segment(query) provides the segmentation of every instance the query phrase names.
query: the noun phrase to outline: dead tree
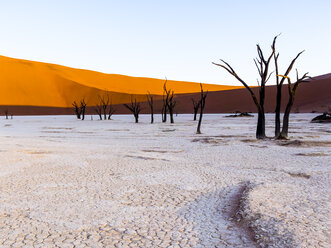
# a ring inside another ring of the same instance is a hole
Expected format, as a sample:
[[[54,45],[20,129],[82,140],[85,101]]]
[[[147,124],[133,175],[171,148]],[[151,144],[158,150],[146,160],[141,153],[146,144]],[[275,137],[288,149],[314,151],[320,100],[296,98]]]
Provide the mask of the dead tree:
[[[80,108],[82,119],[83,121],[85,119],[85,115],[86,109],[87,104],[86,104],[84,99],[83,98],[80,102]]]
[[[176,105],[176,101],[174,99],[174,91],[173,91],[170,93],[171,90],[169,90],[167,94],[167,100],[168,98],[167,104],[167,108],[169,111],[170,119],[170,123],[174,123],[174,117],[173,119],[174,109]]]
[[[285,78],[287,79],[288,83],[288,87],[289,99],[287,104],[285,110],[283,118],[283,123],[282,130],[280,133],[276,138],[279,139],[287,139],[288,135],[289,119],[290,114],[292,106],[293,106],[295,95],[298,88],[302,81],[303,81],[308,78],[308,73],[305,73],[300,79],[296,70],[296,75],[297,79],[293,86],[292,85],[290,77],[283,75],[279,75],[280,77]]]
[[[94,109],[97,114],[98,115],[100,120],[102,120],[102,106],[100,104],[96,104],[95,109]]]
[[[7,120],[8,118],[9,111],[7,110],[4,111],[6,118]]]
[[[81,109],[78,105],[76,101],[75,100],[72,104],[72,105],[74,108],[74,112],[77,118],[77,119],[81,119]]]
[[[139,116],[140,110],[141,112],[140,102],[137,102],[135,97],[134,102],[131,96],[131,102],[130,106],[129,104],[123,104],[126,108],[130,110],[130,112],[134,115],[135,119],[135,123],[138,123]]]
[[[222,64],[212,63],[215,65],[219,66],[223,68],[233,76],[241,83],[242,83],[249,92],[257,108],[258,115],[258,119],[256,133],[256,139],[263,139],[266,137],[265,132],[265,113],[264,109],[265,95],[265,86],[270,77],[272,73],[269,73],[269,68],[270,62],[274,54],[273,50],[271,54],[266,60],[263,54],[261,47],[257,45],[258,58],[254,59],[255,64],[257,68],[260,77],[260,81],[258,81],[259,87],[259,101],[258,99],[253,91],[243,79],[241,79],[231,66],[223,60],[221,60]],[[276,42],[277,36],[273,39],[273,44]]]
[[[111,120],[111,116],[115,113],[116,110],[112,104],[110,100],[110,102],[108,108],[108,120]]]
[[[192,99],[193,108],[194,112],[194,116],[193,120],[196,121],[197,119],[197,114],[199,110],[200,105],[200,101],[195,101],[192,97],[191,101]]]
[[[275,138],[277,138],[280,134],[281,125],[280,120],[281,103],[282,95],[282,87],[285,80],[291,71],[295,63],[298,58],[304,51],[299,52],[297,55],[292,61],[288,67],[285,73],[281,78],[279,81],[279,70],[278,63],[279,53],[276,54],[276,46],[275,48],[276,43],[274,42],[272,46],[272,47],[274,54],[275,69],[276,75],[276,86],[277,90],[276,97],[275,119]]]
[[[104,120],[107,120],[107,112],[108,106],[110,102],[110,99],[108,94],[106,99],[105,95],[104,97],[100,97],[99,95],[100,103],[100,104],[102,107],[103,112]]]
[[[163,92],[163,98],[162,115],[162,122],[166,122],[167,120],[168,104],[169,97],[170,93],[170,91],[168,91],[166,87],[167,79],[166,80],[163,87],[164,91]]]
[[[202,119],[204,111],[206,98],[208,93],[208,91],[205,93],[204,93],[202,84],[200,82],[201,94],[201,95],[199,103],[200,111],[199,120],[197,128],[197,132],[195,133],[200,134],[201,134],[201,129],[200,131],[201,127]]]
[[[147,97],[148,104],[150,108],[151,118],[151,124],[154,123],[154,104],[153,97],[150,93],[149,91],[147,95],[146,93],[146,99]]]

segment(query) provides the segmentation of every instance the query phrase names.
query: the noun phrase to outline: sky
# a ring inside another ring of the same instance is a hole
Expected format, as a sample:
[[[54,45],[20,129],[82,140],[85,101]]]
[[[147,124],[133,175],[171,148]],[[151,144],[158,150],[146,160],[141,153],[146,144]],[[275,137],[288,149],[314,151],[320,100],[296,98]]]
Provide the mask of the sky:
[[[18,58],[52,63],[109,73],[176,80],[233,85],[241,85],[221,68],[211,64],[223,59],[230,63],[241,77],[250,85],[256,85],[257,73],[253,60],[256,56],[256,44],[260,44],[267,55],[271,52],[270,47],[273,37],[281,32],[276,48],[280,54],[279,63],[281,72],[285,70],[290,62],[300,50],[305,50],[295,67],[302,73],[309,72],[312,77],[331,72],[331,14],[331,0],[286,0],[235,0],[231,1],[215,0],[149,0],[27,0],[0,0],[0,55]]]

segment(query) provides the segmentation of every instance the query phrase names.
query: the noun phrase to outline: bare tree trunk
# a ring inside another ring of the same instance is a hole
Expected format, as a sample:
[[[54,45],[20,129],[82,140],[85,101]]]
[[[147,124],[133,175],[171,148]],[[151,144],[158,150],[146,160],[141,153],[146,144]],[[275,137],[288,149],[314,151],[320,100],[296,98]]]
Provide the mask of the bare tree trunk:
[[[81,99],[81,104],[80,108],[82,119],[83,121],[85,118],[85,114],[87,103],[86,105],[84,98],[82,101]]]
[[[287,78],[288,80],[288,87],[289,99],[284,113],[283,120],[283,125],[282,130],[277,139],[287,139],[288,136],[289,120],[291,109],[293,105],[296,92],[298,88],[302,81],[303,81],[308,77],[306,72],[300,79],[298,76],[298,71],[297,73],[297,80],[294,84],[293,89],[292,87],[291,80],[290,78],[286,76],[282,76],[283,78]]]
[[[154,122],[154,104],[153,97],[150,93],[149,91],[147,95],[146,95],[150,109],[151,117],[151,124],[155,123]]]
[[[260,110],[262,111],[258,111],[258,119],[256,133],[256,138],[259,139],[264,139],[266,137],[265,134],[265,116],[264,111]]]
[[[196,121],[197,119],[197,114],[199,110],[200,105],[200,101],[197,101],[197,102],[192,98],[193,109],[194,111],[194,116],[193,120]]]
[[[203,88],[201,83],[200,82],[201,92],[201,97],[199,102],[200,110],[199,120],[197,128],[197,132],[195,133],[200,134],[201,134],[201,128],[203,113],[204,113],[205,103],[207,95],[208,92],[204,94]]]
[[[8,118],[8,110],[5,110],[5,114],[7,120]]]
[[[170,122],[173,123],[174,123],[174,117],[173,119],[174,109],[176,105],[176,101],[174,99],[174,92],[173,90],[170,96],[170,89],[169,91],[169,96],[167,97],[168,99],[168,105],[167,107],[169,111],[170,118]]]
[[[163,87],[164,91],[163,92],[163,99],[162,116],[162,122],[167,122],[168,103],[170,92],[171,91],[168,91],[166,87],[167,79],[166,80]]]

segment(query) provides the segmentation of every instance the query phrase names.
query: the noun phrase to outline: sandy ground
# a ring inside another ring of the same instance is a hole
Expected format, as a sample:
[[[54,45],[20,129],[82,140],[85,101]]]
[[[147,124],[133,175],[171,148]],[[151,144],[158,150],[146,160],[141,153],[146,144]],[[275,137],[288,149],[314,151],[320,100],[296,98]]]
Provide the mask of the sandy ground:
[[[91,121],[89,115],[86,121],[75,120],[73,116],[16,117],[12,120],[0,119],[0,247],[227,247],[331,247],[330,185],[331,147],[331,126],[327,124],[312,124],[308,122],[317,114],[295,114],[291,120],[291,142],[259,141],[254,140],[256,118],[226,118],[222,115],[206,115],[202,127],[202,135],[195,135],[196,123],[191,120],[192,115],[182,115],[175,118],[176,124],[148,123],[150,116],[142,116],[140,124],[134,124],[132,116],[114,116],[112,121]],[[267,115],[267,134],[271,136],[273,132],[273,115]]]

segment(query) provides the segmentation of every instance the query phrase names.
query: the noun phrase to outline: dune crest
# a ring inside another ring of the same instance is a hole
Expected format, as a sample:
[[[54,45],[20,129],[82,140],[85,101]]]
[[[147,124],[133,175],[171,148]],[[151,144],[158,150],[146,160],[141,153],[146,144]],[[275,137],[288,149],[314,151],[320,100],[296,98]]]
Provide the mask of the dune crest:
[[[96,105],[98,95],[110,94],[113,100],[113,104],[118,104],[130,101],[131,94],[137,95],[138,99],[144,99],[147,91],[155,95],[161,95],[163,89],[164,79],[160,79],[136,77],[114,74],[107,74],[94,71],[72,68],[59,65],[11,58],[0,55],[0,105],[16,105],[60,107],[70,107],[72,102],[80,99],[84,97],[87,101],[89,105]],[[199,92],[200,88],[199,83],[168,80],[168,88],[174,89],[177,94],[192,93]],[[242,87],[207,84],[204,84],[204,89],[210,91],[218,91],[236,89]]]

